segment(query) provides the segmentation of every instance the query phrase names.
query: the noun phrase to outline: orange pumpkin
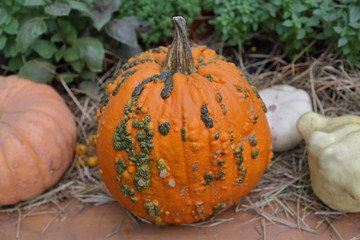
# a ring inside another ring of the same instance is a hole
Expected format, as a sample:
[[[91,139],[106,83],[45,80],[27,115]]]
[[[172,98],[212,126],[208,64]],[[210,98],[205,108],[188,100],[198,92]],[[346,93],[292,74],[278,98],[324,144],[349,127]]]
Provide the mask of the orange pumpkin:
[[[135,215],[145,218],[158,224],[177,223],[190,223],[205,219],[217,213],[223,208],[234,204],[255,187],[271,160],[271,137],[265,114],[266,109],[255,88],[244,79],[241,71],[232,63],[227,62],[214,51],[203,46],[191,48],[186,38],[185,21],[182,17],[174,17],[176,33],[171,48],[161,47],[147,51],[130,60],[123,66],[118,75],[107,87],[106,93],[103,98],[103,105],[98,111],[99,122],[97,144],[97,153],[100,172],[107,187],[116,200]]]
[[[33,82],[14,75],[6,77],[0,77],[0,206],[12,204],[35,197],[54,185],[60,178],[71,163],[76,141],[76,127],[74,117],[59,94],[54,89],[47,85]]]

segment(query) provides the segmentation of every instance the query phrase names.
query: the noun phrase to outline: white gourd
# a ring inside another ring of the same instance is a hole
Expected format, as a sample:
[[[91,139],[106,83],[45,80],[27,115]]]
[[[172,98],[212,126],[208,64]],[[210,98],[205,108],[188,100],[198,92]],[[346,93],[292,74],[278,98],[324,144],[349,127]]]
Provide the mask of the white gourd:
[[[258,91],[268,110],[266,114],[267,119],[271,130],[273,151],[278,152],[286,151],[296,146],[302,139],[296,128],[296,123],[299,117],[304,113],[313,111],[310,97],[307,92],[302,89],[299,89],[289,85],[274,85],[274,86]]]

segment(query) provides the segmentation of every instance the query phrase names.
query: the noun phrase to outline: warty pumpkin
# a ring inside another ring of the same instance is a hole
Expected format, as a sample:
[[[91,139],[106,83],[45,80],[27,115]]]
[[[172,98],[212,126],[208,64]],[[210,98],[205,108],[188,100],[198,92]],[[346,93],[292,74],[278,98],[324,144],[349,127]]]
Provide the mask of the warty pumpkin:
[[[227,62],[214,51],[203,46],[190,48],[186,35],[185,20],[181,17],[174,17],[175,37],[170,47],[161,47],[149,50],[131,59],[123,66],[118,75],[107,87],[98,115],[97,154],[100,173],[107,188],[116,200],[135,215],[149,220],[157,224],[190,223],[206,219],[233,204],[255,187],[271,160],[271,137],[265,114],[266,109],[256,89],[245,80],[242,72],[232,63]]]
[[[9,205],[32,198],[39,195],[57,183],[60,178],[71,163],[76,141],[76,134],[77,132],[74,117],[62,98],[53,88],[47,85],[33,82],[13,75],[5,77],[0,76],[0,205]]]

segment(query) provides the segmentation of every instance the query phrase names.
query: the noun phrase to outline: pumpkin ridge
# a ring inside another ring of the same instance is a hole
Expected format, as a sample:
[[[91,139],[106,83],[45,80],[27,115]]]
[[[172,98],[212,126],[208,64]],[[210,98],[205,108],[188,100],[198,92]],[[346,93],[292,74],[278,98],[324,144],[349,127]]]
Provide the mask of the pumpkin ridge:
[[[147,107],[151,105],[147,104],[146,105],[148,98],[154,95],[153,91],[159,92],[159,87],[155,85],[161,82],[157,81],[153,81],[154,85],[141,93],[142,99],[142,105]],[[153,187],[154,183],[154,177],[155,179],[158,175],[158,174],[155,170],[155,173],[151,171],[151,169],[154,169],[154,166],[158,165],[157,160],[158,162],[157,156],[153,155],[152,156],[151,150],[148,155],[149,155],[148,165],[150,166],[150,179],[151,183],[150,182],[150,187]],[[157,188],[158,192],[153,192],[152,190],[148,197],[143,196],[145,195],[139,194],[138,196],[139,200],[137,204],[147,204],[146,200],[156,201],[157,197],[162,193],[164,189],[161,190]],[[154,135],[155,137],[155,132],[159,130],[156,126],[157,124],[156,122],[152,120],[154,125],[154,130],[153,128]],[[158,143],[157,145],[156,139],[153,139],[153,143],[154,147],[153,149],[155,149],[159,148]],[[160,108],[160,104],[156,106],[150,106],[153,107]],[[145,116],[147,114],[145,113],[141,113]],[[160,206],[163,202],[159,202]],[[149,211],[146,208],[145,211]],[[147,213],[147,216],[151,219],[148,215]]]
[[[0,153],[5,161],[1,161],[7,163],[5,169],[7,169],[11,180],[10,179],[11,186],[8,187],[10,188],[16,188],[16,183],[13,178],[10,166],[9,160],[6,156],[5,154],[5,150],[2,145],[1,142],[2,139],[0,137]],[[21,198],[18,191],[15,191],[17,199],[21,199]],[[7,203],[4,203],[0,201],[0,206],[2,206]],[[0,122],[1,124],[1,120]],[[1,160],[1,156],[0,159]]]
[[[132,109],[130,108],[135,108],[135,107],[139,100],[139,97],[142,96],[143,98],[143,102],[145,101],[147,96],[150,94],[152,87],[148,88],[150,89],[146,91],[144,91],[144,86],[149,83],[153,82],[157,82],[159,81],[155,81],[159,75],[158,74],[154,74],[154,75],[142,81],[133,91],[131,97],[128,101],[130,101],[131,102],[129,106],[125,105],[125,109],[124,111],[123,118],[126,117],[127,113],[127,108]],[[148,160],[140,165],[138,166],[137,160],[136,160],[140,155],[138,154],[143,153],[139,145],[140,151],[134,156],[135,162],[135,174],[132,174],[131,177],[134,180],[128,184],[135,187],[132,191],[137,190],[139,193],[150,187],[151,183],[151,176],[149,171],[149,175],[148,179],[144,180],[149,180],[150,184],[149,186],[143,186],[143,187],[138,185],[137,181],[140,180],[139,173],[137,176],[138,171],[141,171],[141,167],[146,168],[145,164],[147,166],[152,163],[151,162],[152,159],[148,158]],[[124,121],[119,124],[121,124],[125,121],[127,126],[127,124],[133,125],[134,120],[133,119],[131,123],[129,122],[130,118],[126,121],[124,119]],[[141,143],[136,144],[139,140],[135,139],[133,143],[133,150],[135,150],[136,145],[137,145]],[[128,186],[126,182],[121,181],[120,185],[122,184]],[[143,203],[146,199],[143,199],[141,194],[139,195]],[[146,156],[150,155],[151,149],[148,154],[146,152]],[[125,150],[123,149],[118,149],[118,151]],[[127,162],[132,162],[129,160],[127,160]],[[139,199],[137,199],[137,202],[139,202]],[[127,153],[128,155],[129,157],[129,153]],[[130,187],[129,190],[131,190]],[[144,118],[146,117],[145,115]]]
[[[10,103],[6,106],[10,106],[11,109],[16,108],[20,108],[31,105],[35,105],[39,103],[44,104],[45,102],[43,101],[46,101],[46,103],[57,104],[61,102],[58,99],[54,100],[56,99],[47,100],[47,98],[46,97],[42,98],[39,98],[41,97],[36,95],[34,96],[38,99],[32,102],[31,103],[26,101],[23,103],[18,103],[18,105],[9,105],[13,103]],[[54,106],[52,105],[51,105],[52,107]]]
[[[65,103],[64,99],[61,98],[56,91],[49,86],[44,84],[32,82],[32,84],[29,84],[16,91],[16,94],[21,96],[25,98],[36,98],[37,100],[52,101],[56,101],[60,103]],[[13,103],[8,103],[11,104]]]
[[[17,82],[21,79],[17,78],[15,79],[10,79],[12,80],[11,82],[10,80],[11,84],[8,88],[6,93],[7,93],[5,97],[2,100],[2,102],[0,102],[0,108],[2,108],[5,104],[7,99],[11,97],[11,96],[16,94],[18,89],[17,88],[15,89],[16,91],[14,92],[13,86],[16,86]],[[10,81],[8,79],[4,77],[0,77],[0,82],[1,82],[5,83],[1,85],[5,85],[6,82],[8,82]],[[28,84],[30,84],[29,82]]]
[[[143,105],[146,101],[148,96],[152,96],[152,93],[155,89],[156,91],[155,84],[158,83],[160,82],[158,81],[152,81],[154,84],[153,86],[149,88],[144,91],[143,90],[139,96],[139,97],[142,96],[143,100],[142,99],[142,103]],[[156,156],[151,156],[151,149],[148,154],[149,158],[148,161],[148,165],[156,165],[156,160],[154,157]],[[150,178],[149,176],[150,182],[150,187],[151,185],[152,179],[152,175],[151,171],[149,172]],[[142,200],[144,203],[146,199],[144,196],[140,195],[141,200]],[[146,116],[146,113],[143,113],[139,116],[144,115],[143,118]],[[155,145],[155,141],[153,140],[154,149],[156,147]],[[153,77],[155,76],[155,80],[158,75],[156,74],[155,74]],[[153,193],[152,195],[151,193],[151,198],[154,197]],[[154,132],[157,131],[155,128],[153,130]],[[140,192],[142,191],[137,191]],[[140,145],[140,142],[139,143]],[[141,153],[141,150],[140,151]],[[137,169],[136,170],[137,172]]]
[[[47,112],[43,109],[32,109],[28,108],[28,109],[20,111],[14,111],[8,112],[7,110],[6,114],[15,114],[33,112],[43,114],[47,116],[53,121],[60,131],[57,132],[60,133],[61,133],[63,137],[63,139],[68,139],[69,141],[65,143],[70,145],[70,144],[72,141],[70,135],[65,134],[65,132],[71,132],[72,130],[68,123],[69,120],[63,123],[66,123],[64,124],[60,123],[62,122],[59,122],[58,116],[55,116]],[[65,110],[62,110],[62,112],[65,112]],[[63,131],[64,127],[66,131]],[[74,142],[73,144],[75,144]]]
[[[221,151],[225,152],[226,150],[226,154],[224,157],[225,166],[239,166],[231,168],[227,167],[224,167],[220,169],[220,167],[213,167],[214,183],[218,184],[217,183],[215,175],[220,176],[221,180],[221,174],[226,174],[225,181],[230,189],[228,189],[226,195],[231,196],[236,196],[238,191],[239,191],[238,184],[235,184],[237,180],[241,178],[241,174],[247,170],[245,169],[239,172],[238,168],[243,164],[237,164],[237,157],[234,157],[236,151],[238,151],[237,146],[235,143],[237,141],[242,141],[242,139],[237,139],[244,134],[248,136],[248,132],[245,133],[239,132],[239,137],[236,137],[235,133],[229,133],[231,137],[232,141],[228,140],[230,144],[224,149],[222,143],[227,141],[222,141],[221,135],[231,130],[229,126],[230,121],[228,113],[223,111],[228,103],[228,99],[239,99],[237,96],[237,91],[227,87],[224,83],[215,81],[210,83],[202,81],[204,77],[199,74],[193,75],[199,83],[201,83],[202,88],[210,88],[205,90],[206,93],[221,92],[224,97],[222,97],[220,103],[218,99],[216,99],[216,102],[211,100],[216,97],[218,96],[207,96],[208,100],[210,98],[209,105],[213,107],[213,112],[215,113],[219,112],[220,114],[214,117],[214,127],[219,135],[218,137],[220,141],[221,147]],[[241,107],[237,103],[231,110],[242,112],[238,107]],[[220,121],[224,124],[221,125],[217,127],[215,123]],[[217,150],[211,150],[211,152],[216,152]],[[222,202],[219,206],[224,204],[226,202]],[[221,198],[218,198],[218,201],[221,201]],[[214,208],[218,208],[214,204]],[[216,212],[216,209],[213,210]]]
[[[217,129],[217,132],[219,132],[219,138],[221,146],[222,151],[227,153],[224,157],[225,166],[221,169],[226,173],[225,180],[226,184],[230,189],[227,190],[227,196],[236,196],[236,192],[238,191],[236,184],[234,184],[239,174],[237,167],[229,167],[232,166],[237,166],[237,164],[232,163],[237,159],[233,157],[236,149],[232,149],[231,145],[232,144],[235,143],[236,137],[231,144],[231,137],[230,138],[230,144],[224,150],[223,145],[223,141],[221,140],[221,136],[224,132],[228,133],[230,129],[229,124],[230,123],[229,114],[224,112],[228,103],[228,99],[238,99],[236,95],[228,88],[224,84],[216,82],[215,84],[219,86],[217,91],[222,93],[221,101],[217,104],[217,111],[221,112],[221,120],[219,120],[220,116],[217,117],[217,121],[224,123],[220,126],[221,130]],[[231,109],[235,111],[235,105]],[[225,108],[221,107],[225,105]],[[237,124],[242,124],[241,122]]]
[[[221,97],[221,101],[217,95],[211,95],[209,94],[217,93],[222,89],[221,91],[229,90],[220,82],[214,82],[202,81],[206,79],[200,75],[197,76],[197,81],[200,81],[202,88],[209,88],[204,90],[204,91],[209,102],[208,106],[211,107],[213,115],[213,128],[206,127],[209,133],[209,144],[210,148],[209,150],[210,154],[209,163],[209,167],[213,177],[213,182],[210,187],[211,189],[211,198],[210,196],[211,201],[208,205],[209,209],[208,211],[212,211],[212,214],[208,216],[214,216],[221,210],[224,203],[226,204],[222,199],[224,198],[221,192],[221,185],[222,187],[226,181],[228,186],[234,186],[231,182],[236,179],[229,178],[237,175],[236,171],[232,172],[234,168],[229,169],[222,166],[219,166],[218,161],[219,162],[218,158],[223,156],[220,152],[226,152],[227,148],[223,149],[223,142],[220,137],[225,132],[229,131],[229,124],[228,115],[223,110],[219,101],[224,103],[225,99]],[[226,195],[234,196],[233,189],[228,189]],[[232,93],[223,93],[224,96],[228,96]],[[218,143],[213,143],[214,139],[220,142]],[[229,161],[225,161],[229,167],[231,164],[227,163]],[[219,122],[223,123],[221,125],[217,124]],[[227,152],[228,157],[229,156],[230,152]],[[221,116],[222,120],[218,121]],[[226,154],[223,159],[227,158]],[[217,99],[214,102],[213,98]],[[221,179],[225,176],[224,180]],[[216,164],[213,164],[215,160]]]
[[[172,123],[171,125],[170,120],[167,119],[169,114],[168,112],[171,111],[171,108],[166,106],[171,105],[172,99],[170,99],[171,96],[168,97],[170,98],[164,98],[161,96],[161,97],[163,100],[163,104],[161,109],[160,120],[166,120],[166,122],[162,123],[161,124],[163,124],[167,122],[169,123],[169,131],[171,131],[172,127]],[[165,85],[161,92],[161,95],[165,88]],[[173,78],[173,75],[170,77]],[[164,80],[165,84],[167,83]],[[160,127],[160,123],[159,125]]]
[[[61,149],[62,154],[69,154],[69,151],[66,151],[68,145],[71,149],[75,144],[75,142],[72,143],[71,139],[64,134],[63,135],[64,131],[63,127],[65,126],[59,124],[59,122],[55,120],[52,116],[42,111],[33,111],[48,118],[47,121],[52,123],[52,124],[48,126],[52,129],[55,128],[59,130],[55,131],[63,136],[59,138],[60,137],[54,136],[51,131],[49,133],[56,144],[56,147]],[[41,173],[44,185],[47,190],[51,185],[51,179],[47,178],[45,173],[44,175],[44,171],[48,170],[46,169],[42,169],[40,164],[39,163],[40,161],[38,156],[33,149],[33,146],[29,145],[30,141],[22,135],[21,134],[21,139],[26,141],[26,145],[28,149],[31,149],[31,152],[35,154],[34,158],[36,159],[36,164],[38,168]],[[28,119],[27,122],[32,125],[36,123],[32,119]],[[63,167],[65,165],[60,165],[54,170],[57,171]],[[14,127],[9,122],[8,126],[14,129]],[[18,137],[20,133],[16,131]],[[65,140],[63,141],[59,141],[61,138]],[[29,111],[25,111],[26,113]],[[65,139],[69,139],[68,141]]]
[[[215,198],[211,197],[215,195],[214,186],[214,176],[212,160],[211,141],[212,132],[215,126],[214,127],[214,123],[212,127],[207,127],[206,125],[206,129],[208,132],[208,144],[205,146],[209,146],[207,151],[205,152],[208,152],[208,164],[205,165],[203,170],[204,174],[201,178],[200,183],[204,182],[201,180],[204,180],[205,184],[198,184],[198,187],[203,187],[206,193],[202,192],[202,194],[200,194],[198,202],[204,203],[204,199],[208,199],[206,200],[212,199],[208,203],[207,201],[206,206],[202,203],[201,206],[196,206],[197,210],[198,214],[199,212],[200,219],[203,219],[202,214],[204,213],[204,209],[211,208],[214,204],[214,199]],[[193,80],[191,86],[195,89],[195,92],[197,92],[198,96],[202,101],[200,104],[199,111],[201,112],[202,108],[202,106],[206,106],[209,105],[208,100],[203,98],[208,96],[205,96],[202,93],[198,83],[199,79],[194,78],[194,82]],[[211,183],[208,183],[208,179],[205,177],[207,176],[211,177]],[[210,185],[209,190],[205,185]],[[205,124],[203,119],[201,119],[203,124]]]
[[[116,96],[117,93],[123,84],[129,80],[137,74],[141,74],[143,69],[143,68],[136,68],[132,70],[122,71],[124,72],[119,71],[119,73],[114,77],[112,81],[108,86],[111,84],[116,84],[115,88],[110,93],[106,92],[109,90],[106,88],[103,95],[100,100],[100,108],[99,106],[100,114],[101,114],[103,110],[104,110],[111,98]],[[116,79],[123,77],[124,77],[121,81]],[[132,73],[130,74],[126,74],[130,72]]]
[[[19,134],[19,132],[7,123],[4,123],[4,125],[6,125],[11,132],[18,137],[18,139],[22,141],[24,146],[33,157],[35,163],[39,172],[40,177],[42,178],[42,182],[41,182],[43,186],[42,190],[46,188],[45,181],[44,171],[38,166],[40,166],[38,157],[37,157],[35,152],[33,150],[28,144],[25,138]],[[20,198],[21,200],[25,200],[21,197]]]
[[[167,50],[166,52],[165,49],[163,47],[159,46],[160,47],[153,48],[146,51],[146,53],[162,53],[167,54]]]
[[[132,93],[132,98],[134,98],[135,102],[136,103],[139,97],[142,93],[144,89],[144,86],[149,83],[152,82],[154,82],[154,80],[159,78],[161,76],[158,74],[154,75],[153,76],[148,78],[144,80],[138,85],[135,88]]]
[[[126,81],[132,76],[136,74],[137,73],[139,69],[135,69],[131,71],[127,71],[120,75],[120,79],[121,78],[123,79],[118,83],[117,84],[115,88],[111,93],[111,96],[115,96],[116,95],[118,90],[122,85]],[[117,77],[114,80],[114,84],[115,82],[115,81]]]
[[[28,108],[28,109],[20,111],[6,112],[6,114],[10,113],[11,114],[19,113],[23,113],[25,114],[31,112],[42,114],[46,116],[53,121],[59,130],[61,130],[57,132],[62,134],[64,139],[69,139],[69,141],[65,143],[69,144],[71,143],[70,136],[64,134],[63,128],[65,128],[67,132],[71,132],[72,129],[67,125],[68,121],[63,124],[60,123],[57,118],[59,118],[47,112],[43,109],[32,109]]]
[[[190,202],[189,200],[187,203],[191,202],[191,208],[194,209],[194,202],[195,193],[193,198],[193,192],[195,191],[194,186],[197,187],[197,186],[190,183],[194,181],[191,178],[190,174],[188,174],[188,170],[192,167],[190,166],[189,166],[185,156],[185,144],[187,144],[187,142],[183,140],[181,142],[181,150],[183,154],[181,155],[182,157],[181,162],[183,162],[184,163],[185,171],[183,171],[184,176],[185,174],[186,183],[185,187],[187,190],[187,198],[190,198]],[[184,106],[185,107],[186,106],[185,101],[185,97],[184,99],[185,94],[183,91],[180,96],[181,96],[181,116],[184,116],[185,112]],[[181,121],[182,123],[181,127],[184,128],[185,128],[186,121]],[[188,92],[189,92],[188,80],[186,83],[186,88]],[[186,193],[183,194],[186,195]]]
[[[212,209],[214,205],[215,207],[215,202],[218,201],[217,196],[217,192],[215,186],[216,182],[215,177],[216,168],[213,163],[214,159],[212,154],[215,154],[216,151],[213,151],[212,146],[212,136],[213,128],[206,127],[208,128],[205,129],[209,132],[208,133],[209,151],[210,154],[208,164],[209,170],[204,172],[206,173],[204,175],[205,181],[206,181],[206,174],[210,171],[212,175],[212,182],[209,187],[209,190],[205,191],[208,193],[205,199],[210,199],[210,201],[205,205],[204,206],[205,209],[209,208]],[[213,127],[215,127],[215,125],[213,122]],[[206,184],[207,184],[206,182],[205,183]]]
[[[139,66],[140,65],[145,64],[149,62],[151,63],[155,63],[159,65],[163,66],[163,63],[160,61],[156,59],[137,59],[125,64],[124,65],[119,71],[120,71],[120,74],[122,74],[131,69]],[[137,67],[136,69],[138,69]]]

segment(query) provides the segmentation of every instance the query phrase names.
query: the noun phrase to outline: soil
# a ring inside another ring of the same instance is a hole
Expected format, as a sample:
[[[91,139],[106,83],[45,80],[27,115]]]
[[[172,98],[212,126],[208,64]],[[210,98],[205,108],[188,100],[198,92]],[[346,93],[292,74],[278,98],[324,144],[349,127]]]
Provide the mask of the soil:
[[[79,239],[96,240],[105,239],[109,240],[122,239],[144,239],[148,240],[175,239],[181,240],[204,239],[285,239],[303,240],[308,239],[314,240],[333,239],[341,239],[338,234],[344,239],[360,239],[360,213],[356,214],[347,214],[342,216],[331,224],[339,232],[337,234],[332,227],[325,223],[319,224],[320,219],[315,216],[305,222],[318,233],[309,232],[305,230],[293,229],[286,227],[282,224],[265,221],[254,211],[235,213],[234,207],[228,209],[216,218],[227,219],[230,221],[211,227],[191,226],[175,226],[159,227],[141,222],[137,224],[131,220],[127,213],[115,202],[99,206],[95,206],[91,204],[84,204],[73,199],[64,202],[58,205],[52,204],[30,212],[22,212],[24,218],[21,222],[19,230],[19,239],[30,240],[45,240],[49,239],[56,240],[71,239],[75,240]],[[17,228],[18,214],[14,213],[12,214],[0,214],[0,239],[9,240],[16,240]],[[283,215],[278,217],[287,221],[295,223],[293,219],[287,218]],[[265,212],[272,213],[269,207]],[[292,209],[296,212],[296,206]]]

